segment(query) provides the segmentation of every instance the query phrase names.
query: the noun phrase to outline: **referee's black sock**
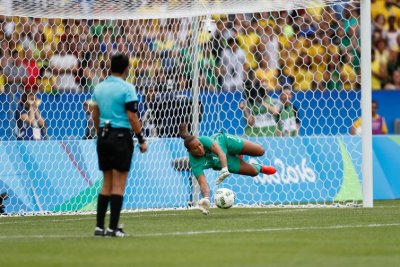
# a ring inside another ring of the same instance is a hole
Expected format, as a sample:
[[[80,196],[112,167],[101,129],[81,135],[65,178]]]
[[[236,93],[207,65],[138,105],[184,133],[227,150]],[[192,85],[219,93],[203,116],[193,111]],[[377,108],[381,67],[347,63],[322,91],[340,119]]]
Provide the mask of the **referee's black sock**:
[[[110,201],[110,196],[99,194],[98,197],[97,209],[96,222],[96,226],[102,229],[104,229],[104,223],[107,210],[109,201]]]
[[[123,196],[119,195],[111,195],[110,198],[110,208],[111,212],[110,223],[109,228],[113,230],[118,228],[118,223],[122,206],[123,202]]]

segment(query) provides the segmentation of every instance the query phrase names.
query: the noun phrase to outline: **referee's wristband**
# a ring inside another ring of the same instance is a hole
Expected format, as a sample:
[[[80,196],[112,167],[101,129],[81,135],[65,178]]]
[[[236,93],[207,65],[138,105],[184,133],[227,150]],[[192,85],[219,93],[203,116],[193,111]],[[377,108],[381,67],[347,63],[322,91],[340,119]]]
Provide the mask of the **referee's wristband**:
[[[138,140],[139,144],[141,144],[145,143],[145,140],[141,133],[135,133],[136,136]]]

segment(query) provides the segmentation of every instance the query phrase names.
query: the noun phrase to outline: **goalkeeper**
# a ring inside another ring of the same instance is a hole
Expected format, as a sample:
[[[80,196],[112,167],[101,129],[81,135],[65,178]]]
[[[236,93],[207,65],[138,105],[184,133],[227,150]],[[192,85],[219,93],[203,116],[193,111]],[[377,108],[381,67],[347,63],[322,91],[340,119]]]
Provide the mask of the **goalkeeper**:
[[[204,136],[197,137],[189,134],[187,128],[187,124],[181,124],[179,130],[180,135],[184,140],[184,144],[189,153],[189,160],[191,169],[199,184],[203,198],[199,202],[199,207],[201,212],[206,215],[209,213],[210,201],[210,190],[203,170],[211,168],[220,171],[216,184],[217,186],[232,173],[250,176],[257,176],[260,172],[269,175],[276,173],[275,167],[246,163],[239,155],[260,156],[264,155],[265,151],[263,147],[259,145],[239,137],[221,132],[215,134],[210,137]]]

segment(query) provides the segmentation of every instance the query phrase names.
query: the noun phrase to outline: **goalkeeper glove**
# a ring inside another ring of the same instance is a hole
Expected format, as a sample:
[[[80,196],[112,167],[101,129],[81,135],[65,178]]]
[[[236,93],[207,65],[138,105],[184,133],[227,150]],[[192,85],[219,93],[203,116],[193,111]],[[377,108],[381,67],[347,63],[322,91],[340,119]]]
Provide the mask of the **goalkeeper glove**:
[[[199,208],[201,212],[205,215],[208,215],[209,214],[210,202],[209,198],[202,198],[198,203]]]
[[[219,175],[219,176],[216,182],[216,185],[218,185],[225,179],[230,175],[230,173],[227,167],[225,167],[221,169]]]

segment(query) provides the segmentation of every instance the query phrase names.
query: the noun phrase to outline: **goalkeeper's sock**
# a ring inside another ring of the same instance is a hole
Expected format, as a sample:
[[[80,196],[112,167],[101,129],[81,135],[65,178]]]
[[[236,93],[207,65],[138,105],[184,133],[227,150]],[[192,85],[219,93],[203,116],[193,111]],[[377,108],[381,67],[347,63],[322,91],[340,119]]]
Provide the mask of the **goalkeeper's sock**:
[[[252,164],[256,169],[258,171],[258,175],[261,171],[262,165],[256,164]]]
[[[110,198],[110,196],[99,194],[98,197],[97,209],[96,222],[96,226],[102,229],[104,229],[104,225],[105,217],[107,211],[108,205]]]
[[[110,223],[109,228],[113,230],[117,229],[118,227],[118,223],[123,202],[123,196],[119,195],[111,195],[110,198],[110,211],[111,209]]]

